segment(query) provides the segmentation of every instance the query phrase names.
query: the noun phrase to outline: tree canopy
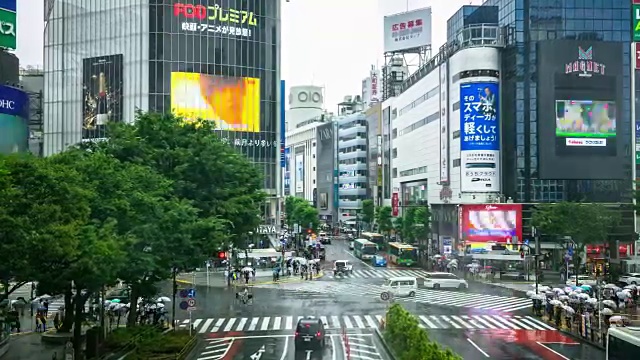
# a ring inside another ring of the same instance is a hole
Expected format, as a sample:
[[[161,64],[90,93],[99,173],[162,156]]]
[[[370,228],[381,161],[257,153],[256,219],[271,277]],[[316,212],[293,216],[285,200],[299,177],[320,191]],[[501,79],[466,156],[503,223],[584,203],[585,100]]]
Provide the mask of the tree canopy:
[[[374,201],[370,199],[367,199],[362,201],[362,222],[368,224],[370,230],[374,229],[373,228],[373,224],[375,220],[375,208]]]
[[[376,221],[378,225],[380,232],[388,236],[393,228],[392,208],[389,206],[378,207],[376,214]]]
[[[27,155],[0,156],[0,277],[4,290],[1,300],[27,281],[36,281],[38,294],[63,295],[65,299],[63,330],[80,332],[82,319],[79,315],[88,299],[100,292],[103,287],[123,280],[131,289],[130,303],[136,304],[139,297],[154,295],[159,281],[170,278],[175,272],[197,267],[221,246],[240,239],[260,222],[265,199],[261,174],[250,161],[217,138],[212,125],[206,122],[186,123],[174,116],[139,113],[134,124],[117,124],[109,128],[109,141],[83,144],[48,158],[38,158]],[[129,324],[134,324],[136,316],[135,305],[129,313]],[[78,352],[81,345],[78,341],[75,345]]]
[[[299,224],[301,228],[306,229],[317,230],[319,223],[319,218],[317,209],[310,204],[307,200],[300,198],[289,196],[285,200],[286,221],[290,228],[295,224]]]

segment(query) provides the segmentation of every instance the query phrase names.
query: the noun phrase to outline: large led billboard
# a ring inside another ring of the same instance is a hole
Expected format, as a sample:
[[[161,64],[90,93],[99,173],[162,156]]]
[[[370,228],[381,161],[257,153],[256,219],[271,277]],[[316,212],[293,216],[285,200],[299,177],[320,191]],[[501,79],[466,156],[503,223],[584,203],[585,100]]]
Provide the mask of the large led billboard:
[[[622,69],[623,43],[575,40],[549,40],[537,42],[537,73],[546,75],[538,77],[536,109],[537,129],[537,134],[530,146],[537,148],[537,176],[541,179],[598,179],[609,180],[626,178],[631,146],[631,132],[621,130],[632,125],[629,117],[623,115],[630,113],[629,103],[624,101],[625,95]]]
[[[188,120],[202,119],[216,122],[216,128],[220,130],[255,132],[260,132],[260,79],[212,75],[182,72],[172,72],[171,77],[171,108],[174,113]]]
[[[461,238],[465,240],[465,245],[474,248],[490,250],[490,244],[506,244],[520,242],[522,241],[522,204],[474,204],[472,205],[461,205]]]
[[[114,55],[102,56],[83,59],[83,67],[82,71],[83,77],[82,108],[83,106],[82,140],[89,140],[102,139],[106,137],[106,127],[109,122],[118,122],[122,121],[123,106],[123,54],[116,54]]]
[[[17,43],[17,5],[16,0],[0,0],[0,48],[3,48],[15,51]]]
[[[29,97],[27,93],[20,89],[10,86],[0,85],[0,153],[7,154],[7,153],[24,152],[28,150],[28,145],[29,131],[28,127],[29,109]]]

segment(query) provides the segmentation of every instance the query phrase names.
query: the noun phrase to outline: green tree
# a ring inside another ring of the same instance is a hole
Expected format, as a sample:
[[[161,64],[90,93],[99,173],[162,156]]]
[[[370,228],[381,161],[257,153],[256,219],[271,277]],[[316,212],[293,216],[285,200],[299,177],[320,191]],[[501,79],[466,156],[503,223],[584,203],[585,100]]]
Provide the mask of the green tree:
[[[48,159],[40,159],[29,155],[23,156],[14,155],[0,157],[0,168],[2,173],[1,188],[2,204],[0,210],[0,275],[5,292],[1,297],[6,298],[12,291],[27,281],[37,278],[42,272],[55,273],[72,265],[68,255],[74,253],[80,241],[78,234],[89,219],[91,191],[85,188],[81,174],[52,162]],[[17,281],[16,287],[9,288],[9,281]]]
[[[376,221],[378,225],[379,231],[388,237],[390,233],[393,228],[393,223],[392,208],[389,206],[378,207],[377,217]]]
[[[182,119],[171,114],[156,114],[138,113],[134,124],[117,124],[110,129],[110,141],[101,143],[96,146],[120,160],[150,167],[171,181],[174,194],[177,198],[188,200],[198,210],[198,217],[202,219],[218,219],[226,221],[229,225],[227,231],[231,234],[236,246],[240,247],[247,233],[254,230],[262,221],[262,212],[266,196],[263,191],[263,177],[257,166],[223,142],[216,134],[213,122],[206,121],[186,122]],[[220,237],[211,240],[222,246]]]
[[[319,225],[319,215],[317,209],[304,199],[290,196],[285,199],[286,220],[290,227],[291,228],[294,224],[298,224],[302,228],[309,229],[309,224],[311,224],[310,229],[316,231]]]
[[[375,210],[374,201],[370,199],[363,200],[361,213],[362,215],[362,222],[367,224],[368,225],[368,229],[373,229],[373,223],[375,219]]]
[[[403,242],[408,243],[412,243],[415,238],[415,232],[416,228],[415,227],[416,223],[415,214],[416,210],[415,207],[409,207],[403,212],[402,221],[402,238]]]
[[[413,215],[414,223],[414,232],[415,240],[425,239],[429,237],[431,232],[431,213],[429,207],[426,206],[416,207]]]
[[[542,204],[537,206],[532,216],[531,224],[534,226],[543,234],[554,237],[559,240],[563,237],[568,236],[575,242],[576,246],[574,258],[574,268],[578,270],[581,259],[578,255],[583,253],[586,245],[602,243],[608,242],[608,236],[611,232],[621,221],[620,213],[613,209],[607,208],[604,204],[590,203],[561,202],[554,204]]]

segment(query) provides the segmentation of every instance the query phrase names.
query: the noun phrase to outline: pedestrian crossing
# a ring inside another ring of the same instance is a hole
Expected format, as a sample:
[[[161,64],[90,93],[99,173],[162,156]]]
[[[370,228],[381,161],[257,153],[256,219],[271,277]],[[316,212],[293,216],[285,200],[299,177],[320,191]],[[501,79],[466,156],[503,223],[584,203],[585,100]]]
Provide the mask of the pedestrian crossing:
[[[393,277],[425,277],[428,271],[420,269],[399,269],[377,268],[370,268],[368,269],[354,269],[352,274],[345,275],[344,279],[345,278],[370,279],[383,279]],[[333,278],[341,279],[343,277],[334,277],[333,271],[326,271],[327,275],[325,277],[332,279]]]
[[[531,316],[487,315],[416,315],[420,327],[425,329],[438,330],[454,329],[461,330],[554,330],[554,328]],[[302,316],[274,316],[270,317],[215,318],[204,318],[177,320],[177,326],[181,328],[188,328],[190,324],[196,332],[201,334],[226,332],[287,331],[292,331],[299,320],[306,317]],[[343,315],[341,316],[321,316],[317,317],[325,323],[328,330],[344,329],[348,330],[357,329],[371,329],[378,328],[384,315]]]
[[[417,288],[415,297],[397,297],[396,301],[421,303],[442,306],[480,309],[503,312],[511,312],[531,308],[532,304],[530,299],[522,297],[512,297],[473,293],[465,291],[452,291]],[[388,290],[380,285],[373,284],[332,282],[328,283],[306,282],[308,283],[283,284],[280,288],[285,294],[302,297],[310,293],[329,295],[354,296],[358,297],[365,296],[380,299],[380,294]]]

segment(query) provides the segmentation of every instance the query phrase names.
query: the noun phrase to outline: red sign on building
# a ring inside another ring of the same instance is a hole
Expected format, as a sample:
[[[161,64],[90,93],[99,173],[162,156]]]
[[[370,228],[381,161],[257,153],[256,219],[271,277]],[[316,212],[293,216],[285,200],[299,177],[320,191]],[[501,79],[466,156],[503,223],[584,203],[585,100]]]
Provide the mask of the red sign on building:
[[[392,202],[392,216],[397,217],[399,214],[399,194],[396,192],[395,191],[392,195],[391,204]]]
[[[635,69],[640,69],[640,44],[639,42],[635,42],[634,44],[635,48]],[[640,1],[640,0],[636,0],[636,1]]]
[[[522,204],[474,204],[472,205],[461,205],[461,225],[462,237],[468,242],[484,242],[507,243],[509,239],[515,239],[517,235],[518,243],[522,242]]]

